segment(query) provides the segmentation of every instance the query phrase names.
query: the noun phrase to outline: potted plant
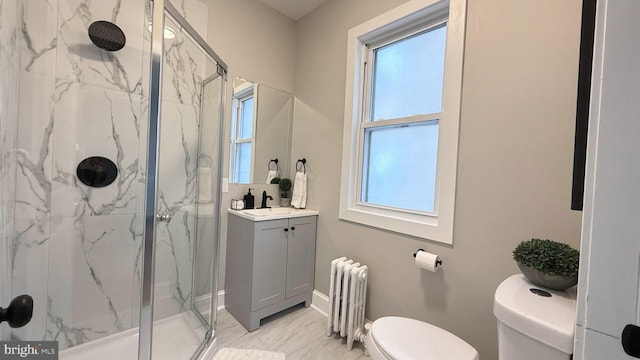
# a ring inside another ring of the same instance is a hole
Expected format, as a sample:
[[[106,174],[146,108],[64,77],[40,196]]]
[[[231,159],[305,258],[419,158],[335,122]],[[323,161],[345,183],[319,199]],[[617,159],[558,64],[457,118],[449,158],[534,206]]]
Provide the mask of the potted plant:
[[[521,242],[513,251],[513,257],[523,274],[532,282],[536,284],[550,289],[559,290],[564,290],[577,284],[578,280],[579,252],[568,245],[550,240],[546,239],[533,239]]]
[[[291,204],[291,200],[289,196],[289,192],[292,186],[292,183],[290,179],[286,178],[281,178],[278,184],[280,192],[280,206],[283,207],[290,207]]]

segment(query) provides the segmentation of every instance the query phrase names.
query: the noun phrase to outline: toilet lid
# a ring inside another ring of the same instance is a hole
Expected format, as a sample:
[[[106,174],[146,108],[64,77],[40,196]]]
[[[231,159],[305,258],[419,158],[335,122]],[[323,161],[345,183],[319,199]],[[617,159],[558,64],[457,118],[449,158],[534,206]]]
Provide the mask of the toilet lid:
[[[400,317],[385,317],[375,320],[371,329],[371,336],[380,349],[391,359],[442,360],[478,360],[478,354],[476,350],[460,338],[442,329],[427,323],[412,319]]]

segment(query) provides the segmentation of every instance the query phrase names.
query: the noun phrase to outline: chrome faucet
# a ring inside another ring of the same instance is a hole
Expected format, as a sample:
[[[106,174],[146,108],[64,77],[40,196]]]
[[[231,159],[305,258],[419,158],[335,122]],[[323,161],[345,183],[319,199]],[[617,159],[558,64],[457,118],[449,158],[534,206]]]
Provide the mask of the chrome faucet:
[[[272,200],[273,200],[273,197],[269,195],[267,195],[266,191],[263,191],[262,196],[261,207],[259,208],[272,208],[269,206],[267,206],[267,199]]]

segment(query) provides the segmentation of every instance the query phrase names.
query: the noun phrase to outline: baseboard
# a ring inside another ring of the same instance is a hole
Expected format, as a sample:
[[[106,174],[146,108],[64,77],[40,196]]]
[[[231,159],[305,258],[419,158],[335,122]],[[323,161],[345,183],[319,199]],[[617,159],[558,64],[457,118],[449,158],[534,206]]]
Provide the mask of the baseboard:
[[[314,289],[312,293],[312,302],[310,307],[312,308],[324,316],[328,318],[329,302],[329,297],[316,289]],[[218,310],[224,309],[225,293],[223,289],[218,292]],[[201,301],[208,301],[209,295],[204,295],[196,299],[196,305]],[[365,323],[370,323],[371,321],[365,318]]]
[[[206,312],[208,315],[209,309],[207,309],[207,305],[210,304],[211,294],[202,295],[197,297],[195,303],[196,308],[200,311],[200,313],[204,315]],[[225,300],[225,290],[220,290],[217,295],[217,311],[225,308],[224,302]]]
[[[312,293],[312,301],[311,308],[317,311],[326,317],[328,317],[329,304],[329,300],[328,296],[322,293],[315,288]]]
[[[328,318],[329,302],[329,297],[315,288],[312,293],[312,302],[310,307],[312,308],[324,316]],[[224,290],[218,291],[218,310],[224,309],[225,294]],[[371,321],[365,318],[365,323],[371,323]],[[196,301],[197,303],[204,297],[199,297]],[[204,296],[208,297],[211,295],[206,295]]]
[[[217,310],[220,310],[225,308],[225,291],[223,290],[219,290],[218,293],[217,298],[218,296],[217,303],[218,305]]]
[[[207,295],[203,295],[196,297],[195,304],[196,309],[202,314],[204,313],[208,313],[209,311],[208,305],[210,304],[211,295],[209,294],[205,294]]]

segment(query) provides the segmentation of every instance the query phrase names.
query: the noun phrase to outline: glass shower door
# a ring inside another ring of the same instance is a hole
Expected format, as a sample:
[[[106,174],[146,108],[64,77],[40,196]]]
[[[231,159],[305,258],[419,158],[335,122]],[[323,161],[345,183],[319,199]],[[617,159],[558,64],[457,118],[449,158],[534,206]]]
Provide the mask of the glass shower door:
[[[213,282],[215,272],[213,267],[217,245],[217,227],[219,206],[218,183],[221,162],[220,143],[221,110],[224,76],[217,62],[201,47],[202,40],[190,27],[169,14],[172,8],[169,4],[165,19],[162,85],[160,135],[158,146],[158,173],[154,291],[154,316],[152,358],[157,359],[186,359],[193,355],[212,334],[212,310],[216,291]]]

